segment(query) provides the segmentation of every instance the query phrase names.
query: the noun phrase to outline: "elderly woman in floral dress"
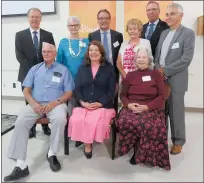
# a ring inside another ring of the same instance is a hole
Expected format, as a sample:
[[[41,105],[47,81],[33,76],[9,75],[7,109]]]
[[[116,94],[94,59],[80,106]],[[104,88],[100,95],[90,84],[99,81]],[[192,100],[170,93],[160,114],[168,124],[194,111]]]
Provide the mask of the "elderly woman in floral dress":
[[[165,100],[165,96],[164,91],[165,87],[163,79],[161,75],[157,70],[153,70],[149,69],[149,65],[151,64],[152,56],[145,47],[136,49],[136,65],[138,69],[132,72],[129,72],[125,78],[122,83],[122,91],[120,97],[123,104],[123,107],[120,113],[117,121],[117,125],[119,132],[119,155],[124,155],[128,153],[130,149],[134,148],[134,153],[130,161],[131,164],[145,164],[151,166],[158,166],[167,170],[170,170],[170,165],[168,147],[167,136],[167,132],[165,120],[164,106]]]

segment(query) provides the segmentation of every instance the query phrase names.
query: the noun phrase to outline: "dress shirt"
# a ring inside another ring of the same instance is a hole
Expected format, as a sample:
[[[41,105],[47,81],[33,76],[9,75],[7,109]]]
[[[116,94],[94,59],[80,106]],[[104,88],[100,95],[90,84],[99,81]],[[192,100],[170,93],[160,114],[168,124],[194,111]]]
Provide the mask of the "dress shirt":
[[[34,33],[32,32],[36,31],[38,33],[36,34],[38,38],[38,43],[40,43],[40,29],[36,30],[34,30],[30,27],[31,36],[34,44]]]
[[[55,62],[48,68],[45,63],[46,62],[42,62],[32,67],[29,71],[22,85],[22,86],[32,88],[32,93],[31,91],[32,96],[37,102],[42,103],[48,103],[58,99],[59,98],[66,92],[74,90],[74,82],[70,73],[66,67],[59,63]]]
[[[111,43],[112,45],[111,41],[111,37],[110,28],[107,32],[106,30],[107,34],[108,43],[109,53],[109,59],[111,63],[113,63],[112,54],[112,48]],[[104,37],[103,39],[104,35],[103,32],[105,31],[100,30],[101,37],[101,41],[102,45],[103,43]]]
[[[146,30],[145,35],[145,37],[146,39],[150,28],[150,24],[154,24],[153,31],[154,33],[154,29],[155,30],[157,25],[159,21],[159,19],[154,22],[152,23],[149,22],[149,24]]]

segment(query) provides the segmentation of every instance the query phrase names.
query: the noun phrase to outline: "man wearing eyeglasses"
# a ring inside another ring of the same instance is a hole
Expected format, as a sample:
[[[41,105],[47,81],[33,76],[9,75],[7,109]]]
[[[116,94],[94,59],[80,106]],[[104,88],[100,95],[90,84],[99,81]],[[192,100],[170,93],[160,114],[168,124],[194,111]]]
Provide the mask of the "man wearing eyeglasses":
[[[111,17],[111,15],[109,11],[105,9],[103,9],[98,12],[97,17],[98,22],[100,29],[94,32],[90,33],[89,32],[88,38],[90,42],[94,40],[100,41],[103,45],[105,49],[107,60],[109,62],[113,65],[116,73],[117,81],[118,82],[119,77],[119,73],[117,68],[116,66],[116,62],[118,55],[119,50],[121,45],[123,41],[123,37],[122,33],[118,32],[114,30],[110,29]]]
[[[171,88],[171,93],[167,101],[170,121],[171,131],[171,137],[173,144],[171,151],[172,154],[178,154],[181,152],[182,148],[185,143],[186,139],[185,128],[185,116],[184,95],[188,88],[188,68],[193,58],[194,53],[195,41],[195,34],[190,28],[184,27],[181,23],[183,16],[183,9],[181,5],[176,3],[171,3],[173,4],[168,5],[166,12],[166,21],[170,28],[162,32],[156,51],[155,60],[155,65],[161,73],[167,80]]]
[[[160,12],[160,8],[158,3],[153,1],[149,1],[146,7],[146,12],[149,22],[143,25],[143,30],[141,36],[141,37],[149,40],[151,45],[152,53],[153,56],[155,56],[155,50],[157,46],[160,36],[163,30],[168,29],[166,28],[170,28],[169,27],[166,22],[162,21],[159,17]]]
[[[24,80],[30,68],[35,65],[41,62],[43,62],[42,53],[41,55],[42,47],[42,42],[44,41],[50,43],[54,45],[55,44],[54,39],[52,33],[51,33],[40,28],[40,24],[42,17],[42,12],[37,8],[32,8],[30,9],[29,9],[27,14],[28,18],[28,21],[30,25],[30,28],[20,31],[16,33],[15,42],[15,47],[16,57],[20,65],[19,70],[18,77],[18,81],[22,83],[23,83]],[[42,127],[44,134],[49,135],[50,135],[51,132],[49,127],[47,124],[43,124]],[[30,130],[29,136],[30,138],[35,137],[36,132],[35,128],[35,124]],[[22,92],[24,88],[22,85]],[[27,102],[26,100],[26,104],[28,104]]]

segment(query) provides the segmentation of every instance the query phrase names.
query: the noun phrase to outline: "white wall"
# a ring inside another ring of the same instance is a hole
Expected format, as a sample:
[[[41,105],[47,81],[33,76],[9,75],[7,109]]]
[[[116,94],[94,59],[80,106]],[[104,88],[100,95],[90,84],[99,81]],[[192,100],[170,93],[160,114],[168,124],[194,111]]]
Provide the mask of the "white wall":
[[[22,96],[20,85],[17,81],[17,76],[19,65],[15,57],[14,40],[15,42],[15,33],[28,27],[27,17],[7,17],[2,19],[2,82],[2,95],[7,96]],[[196,36],[196,41],[195,54],[191,65],[189,69],[189,90],[186,94],[185,101],[186,107],[196,107],[203,108],[203,37],[199,36]],[[42,20],[41,27],[53,33],[56,44],[57,46],[61,38],[66,37],[68,34],[66,26],[66,21],[68,17],[69,13],[69,1],[56,1],[57,14],[53,15],[44,15]],[[196,21],[197,17],[203,15],[203,1],[178,1],[184,7],[184,12],[183,25],[192,29],[196,32]],[[123,13],[124,1],[117,1],[116,14],[117,14],[116,27],[117,30],[123,33],[124,21]],[[13,83],[17,83],[17,88],[13,88]]]

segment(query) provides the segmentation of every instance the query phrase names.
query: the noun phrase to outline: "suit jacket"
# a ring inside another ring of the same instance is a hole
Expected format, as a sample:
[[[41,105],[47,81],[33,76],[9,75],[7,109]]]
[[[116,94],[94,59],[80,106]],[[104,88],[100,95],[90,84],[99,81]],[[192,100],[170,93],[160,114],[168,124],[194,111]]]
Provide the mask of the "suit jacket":
[[[39,60],[37,57],[31,34],[29,27],[28,29],[21,31],[16,33],[15,42],[15,49],[16,57],[17,59],[20,64],[18,76],[18,81],[23,82],[30,68],[35,65],[41,62],[43,62],[42,51],[42,42],[47,42],[55,45],[54,39],[52,33],[49,32],[42,29],[40,29],[40,33],[39,50]]]
[[[188,87],[188,67],[190,64],[192,60],[194,54],[195,40],[195,34],[192,30],[181,25],[179,25],[181,26],[177,29],[168,49],[167,55],[165,59],[165,61],[164,72],[168,79],[168,83],[170,84],[172,91],[180,92],[184,92],[187,91]],[[168,30],[163,31],[160,37],[160,38],[157,49],[156,48],[155,63],[155,67],[158,68],[160,67],[160,62],[159,64],[160,58],[162,45],[164,41],[170,30],[171,29],[166,29]]]
[[[169,27],[166,22],[163,21],[159,19],[159,21],[151,37],[150,41],[152,52],[153,58],[155,55],[155,50],[156,48],[161,34],[164,30],[169,28]],[[143,25],[143,30],[141,36],[141,38],[147,39],[145,37],[146,30],[149,24],[149,22]]]
[[[76,76],[75,81],[75,88],[74,93],[76,98],[78,102],[78,106],[81,106],[79,102],[79,100],[86,102],[92,103],[93,102],[100,102],[103,106],[103,108],[113,108],[113,101],[115,90],[116,82],[114,69],[111,63],[106,62],[105,64],[100,66],[97,73],[95,77],[93,78],[91,67],[90,65],[86,66],[85,64],[81,65]]]
[[[111,37],[112,54],[113,60],[113,65],[115,70],[116,76],[117,83],[119,80],[119,72],[116,66],[116,62],[118,57],[119,50],[123,41],[123,37],[122,33],[116,31],[111,29],[110,31]],[[100,42],[101,42],[101,35],[100,30],[97,30],[97,31],[90,33],[89,32],[88,38],[90,42],[94,40],[96,40]],[[119,45],[116,47],[115,48],[113,44],[118,41]]]

